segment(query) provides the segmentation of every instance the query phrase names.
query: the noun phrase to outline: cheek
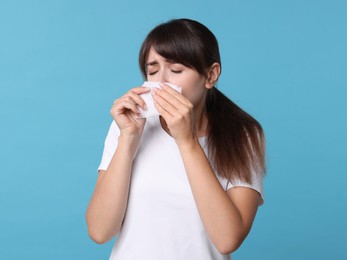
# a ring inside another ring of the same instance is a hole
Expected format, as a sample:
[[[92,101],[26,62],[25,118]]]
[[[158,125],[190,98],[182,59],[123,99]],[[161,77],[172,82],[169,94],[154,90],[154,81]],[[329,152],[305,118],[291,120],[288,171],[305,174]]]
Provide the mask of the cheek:
[[[180,77],[172,78],[170,83],[171,83],[178,86],[182,88],[182,95],[184,96],[191,102],[195,105],[199,103],[204,96],[206,89],[204,84],[205,82],[204,78],[201,77],[197,74],[190,73],[190,74],[181,75]]]
[[[146,80],[149,81],[158,81],[157,77],[154,75],[147,75]]]
[[[205,96],[206,88],[205,89],[203,85],[192,85],[190,86],[182,87],[182,95],[186,97],[193,105],[197,105]]]

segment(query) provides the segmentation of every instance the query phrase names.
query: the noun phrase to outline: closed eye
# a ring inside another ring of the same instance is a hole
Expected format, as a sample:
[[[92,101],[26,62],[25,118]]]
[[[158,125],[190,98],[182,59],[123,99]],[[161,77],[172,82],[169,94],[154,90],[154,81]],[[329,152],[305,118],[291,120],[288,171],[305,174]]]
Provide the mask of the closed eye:
[[[172,72],[178,74],[182,72],[182,70],[171,70]]]
[[[147,74],[151,76],[157,73],[159,71],[155,71],[153,72],[147,72],[149,73]]]

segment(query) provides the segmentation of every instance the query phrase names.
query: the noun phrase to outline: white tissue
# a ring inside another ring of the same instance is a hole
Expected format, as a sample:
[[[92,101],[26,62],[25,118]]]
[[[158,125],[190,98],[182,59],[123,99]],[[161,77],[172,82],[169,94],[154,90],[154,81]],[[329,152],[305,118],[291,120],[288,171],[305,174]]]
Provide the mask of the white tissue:
[[[152,97],[152,92],[154,88],[160,88],[160,82],[146,81],[145,81],[142,86],[145,87],[147,87],[151,89],[152,90],[148,92],[140,95],[142,97],[146,104],[147,108],[147,110],[144,110],[140,107],[138,107],[140,112],[139,117],[140,118],[146,118],[152,116],[156,116],[160,115],[154,104],[153,95]],[[170,83],[165,82],[165,84],[171,87],[180,93],[181,93],[181,88]]]

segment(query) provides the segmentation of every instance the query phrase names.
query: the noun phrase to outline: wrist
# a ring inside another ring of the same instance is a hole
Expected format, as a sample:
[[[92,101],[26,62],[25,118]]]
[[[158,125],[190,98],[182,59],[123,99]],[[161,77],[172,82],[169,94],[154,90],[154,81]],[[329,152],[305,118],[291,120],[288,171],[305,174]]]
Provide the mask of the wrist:
[[[183,140],[176,140],[176,144],[178,145],[179,150],[184,151],[192,151],[197,148],[200,147],[200,144],[198,140],[199,139],[193,138],[189,139]]]
[[[121,134],[118,138],[118,148],[122,149],[125,152],[129,153],[129,154],[134,156],[137,150],[141,137],[142,136],[137,135],[133,135]]]

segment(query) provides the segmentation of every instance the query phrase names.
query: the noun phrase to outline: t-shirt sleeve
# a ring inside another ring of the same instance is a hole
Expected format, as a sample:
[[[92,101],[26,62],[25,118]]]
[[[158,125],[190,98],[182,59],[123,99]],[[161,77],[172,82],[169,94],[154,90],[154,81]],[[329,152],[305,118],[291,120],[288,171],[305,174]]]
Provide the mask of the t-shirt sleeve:
[[[264,203],[263,183],[263,174],[252,171],[251,176],[251,184],[248,183],[237,179],[232,181],[222,177],[218,177],[221,184],[226,191],[234,187],[245,187],[250,188],[258,192],[259,193],[261,198],[259,202],[259,205],[263,205]]]
[[[108,166],[109,165],[118,144],[119,131],[118,127],[114,121],[112,121],[112,122],[105,140],[103,152],[101,162],[97,170],[107,170]]]

